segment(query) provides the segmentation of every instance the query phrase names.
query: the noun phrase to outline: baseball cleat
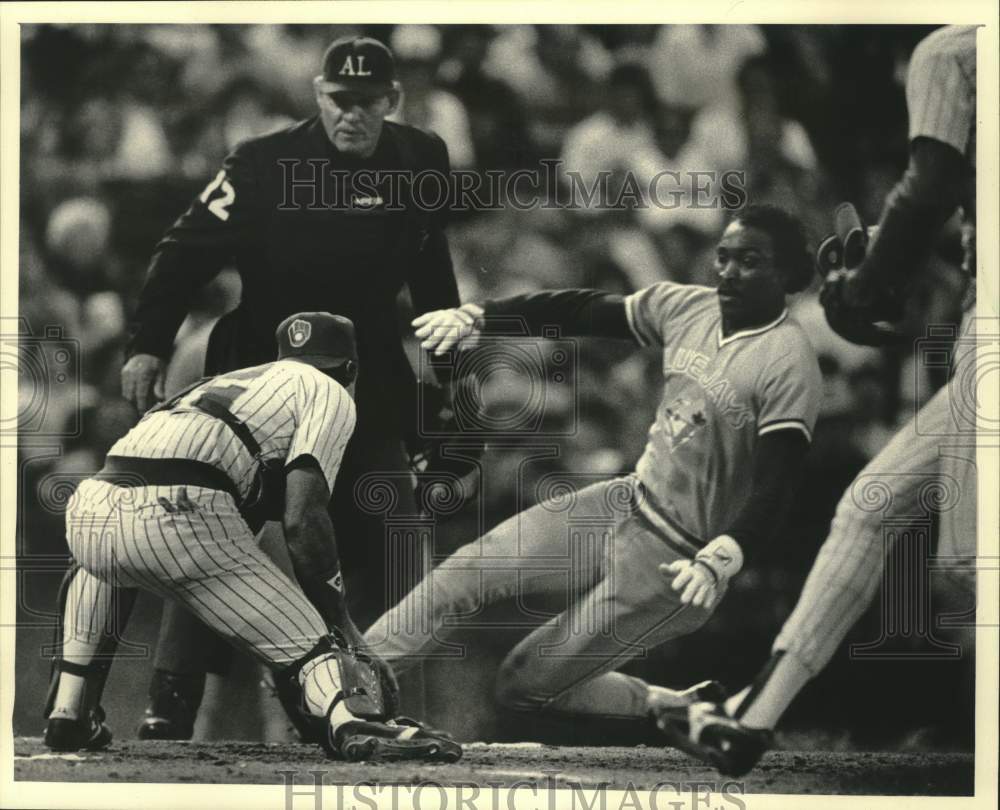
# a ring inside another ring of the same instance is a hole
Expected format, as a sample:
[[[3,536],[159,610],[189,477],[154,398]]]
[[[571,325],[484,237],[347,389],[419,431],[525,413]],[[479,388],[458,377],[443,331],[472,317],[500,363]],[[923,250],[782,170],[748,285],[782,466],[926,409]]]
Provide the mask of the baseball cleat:
[[[413,718],[405,716],[397,716],[392,721],[395,725],[419,728],[423,734],[434,737],[441,738],[449,741],[453,741],[453,736],[448,732],[428,726]]]
[[[193,735],[194,724],[204,687],[204,676],[173,673],[157,669],[154,673],[150,688],[151,701],[137,730],[137,737],[142,740],[190,740]]]
[[[720,682],[712,680],[707,680],[696,684],[681,692],[682,695],[687,696],[691,698],[691,703],[703,702],[720,703],[730,696],[728,691]]]
[[[155,714],[151,707],[146,709],[146,715],[142,720],[137,730],[137,737],[141,740],[176,740],[183,741],[190,740],[193,735],[193,725],[178,722],[174,719]]]
[[[386,723],[358,720],[344,723],[328,735],[329,741],[324,747],[332,758],[341,758],[348,761],[388,762],[393,761],[416,760],[431,762],[457,762],[462,756],[461,746],[445,736],[437,736],[421,726],[395,724],[394,720]]]
[[[62,716],[50,716],[44,732],[44,744],[52,750],[63,752],[85,750],[99,750],[108,746],[112,740],[112,733],[104,723],[105,716],[103,710],[99,707],[87,712],[83,717],[73,718]]]
[[[733,777],[743,776],[751,770],[774,744],[774,736],[771,730],[750,728],[728,715],[721,704],[709,702],[695,703],[683,710],[667,710],[656,713],[653,718],[672,746],[714,767],[723,775]]]

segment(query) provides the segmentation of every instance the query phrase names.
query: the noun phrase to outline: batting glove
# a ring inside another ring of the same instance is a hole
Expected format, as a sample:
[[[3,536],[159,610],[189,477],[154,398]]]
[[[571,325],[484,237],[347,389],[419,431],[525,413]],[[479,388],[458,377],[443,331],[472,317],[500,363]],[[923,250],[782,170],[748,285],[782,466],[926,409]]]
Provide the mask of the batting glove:
[[[708,609],[714,606],[720,592],[728,581],[743,567],[743,556],[741,548],[733,538],[727,535],[720,535],[699,551],[693,560],[679,560],[669,564],[664,563],[659,566],[661,574],[672,580],[672,590],[681,592],[680,600],[683,605],[691,605]]]
[[[468,302],[460,307],[429,312],[414,319],[411,324],[415,329],[415,336],[420,339],[422,348],[431,351],[436,355],[441,355],[456,346],[463,349],[472,348],[480,330],[479,324],[484,312],[482,307]]]

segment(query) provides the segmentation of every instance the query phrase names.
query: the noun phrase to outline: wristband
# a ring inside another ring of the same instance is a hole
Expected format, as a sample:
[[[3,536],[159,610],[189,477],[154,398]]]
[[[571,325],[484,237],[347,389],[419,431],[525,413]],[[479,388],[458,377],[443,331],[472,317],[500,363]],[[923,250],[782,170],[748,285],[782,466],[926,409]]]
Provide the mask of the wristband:
[[[321,575],[302,580],[301,585],[303,591],[309,600],[317,609],[329,626],[340,626],[345,622],[348,615],[345,596],[345,591],[342,573],[339,568],[330,575]]]
[[[696,557],[693,561],[692,565],[699,565],[707,571],[712,577],[714,586],[718,586],[720,583],[720,579],[719,575],[712,566],[707,563],[704,559],[700,559]]]
[[[725,582],[741,570],[744,560],[742,549],[736,541],[728,535],[721,535],[704,546],[695,556],[694,563],[700,563],[711,570],[715,575],[718,583]]]

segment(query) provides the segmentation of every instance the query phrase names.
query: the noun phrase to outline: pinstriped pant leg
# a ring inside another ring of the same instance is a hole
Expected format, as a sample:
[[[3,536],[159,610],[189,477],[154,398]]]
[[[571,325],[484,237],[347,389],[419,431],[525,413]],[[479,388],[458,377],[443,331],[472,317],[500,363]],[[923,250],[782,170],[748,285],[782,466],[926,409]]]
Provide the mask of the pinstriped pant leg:
[[[924,518],[939,494],[940,448],[951,423],[947,386],[924,406],[917,418],[906,425],[854,480],[840,500],[829,533],[811,569],[797,604],[774,643],[774,650],[791,651],[815,676],[825,667],[850,629],[867,609],[882,582],[886,555],[890,551],[889,540],[893,533],[883,532],[884,521],[909,517]]]
[[[123,510],[121,535],[116,550],[119,578],[127,577],[135,586],[161,594],[183,605],[219,634],[239,645],[270,666],[283,667],[305,656],[326,632],[325,622],[302,592],[257,545],[254,537],[228,494],[187,486],[187,502],[193,508],[177,509],[179,487],[146,487],[129,510]],[[168,511],[163,502],[174,505],[175,511]]]
[[[115,554],[115,539],[120,535],[120,522],[114,495],[116,490],[108,484],[96,482],[83,482],[71,500],[66,512],[66,533],[67,543],[77,565],[67,585],[62,610],[62,639],[61,658],[83,666],[99,660],[109,664],[132,610],[135,595],[127,583],[120,583],[116,577]]]
[[[82,568],[76,572],[69,587],[63,617],[63,635],[64,655],[73,655],[92,645],[95,649],[103,638],[115,634],[112,609],[115,596],[113,586],[99,579]]]

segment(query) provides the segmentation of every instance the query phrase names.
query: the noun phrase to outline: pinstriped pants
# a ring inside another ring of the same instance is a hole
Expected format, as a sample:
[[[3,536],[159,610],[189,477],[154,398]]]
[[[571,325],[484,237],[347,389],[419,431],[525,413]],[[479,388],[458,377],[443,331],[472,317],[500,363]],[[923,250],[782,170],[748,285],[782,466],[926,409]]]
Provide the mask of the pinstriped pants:
[[[941,514],[938,554],[954,557],[966,570],[956,571],[948,582],[955,587],[974,588],[976,541],[976,483],[974,446],[971,453],[957,425],[951,401],[952,385],[944,386],[863,470],[840,499],[830,531],[812,567],[799,600],[774,643],[773,650],[791,651],[814,676],[825,667],[847,634],[870,605],[883,580],[885,558],[898,533],[886,530],[908,518],[925,519],[932,510]]]
[[[114,588],[140,588],[172,600],[187,608],[218,633],[242,647],[269,666],[283,667],[304,657],[327,632],[325,622],[302,592],[259,547],[228,493],[198,487],[154,486],[122,489],[104,481],[83,481],[68,505],[66,520],[68,547],[81,568],[70,588],[65,633],[75,632],[85,637],[108,631],[102,625]]]

